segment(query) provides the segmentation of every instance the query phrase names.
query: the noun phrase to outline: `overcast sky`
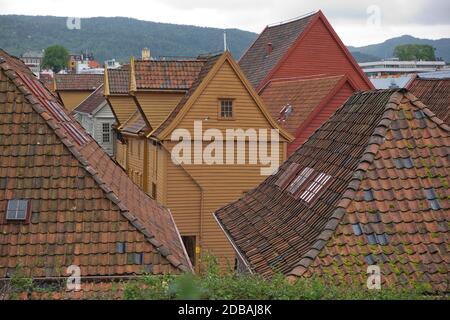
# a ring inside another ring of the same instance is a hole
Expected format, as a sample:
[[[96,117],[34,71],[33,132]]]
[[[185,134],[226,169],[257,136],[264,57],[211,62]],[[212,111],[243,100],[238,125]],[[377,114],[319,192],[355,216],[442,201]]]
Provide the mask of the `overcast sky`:
[[[317,0],[313,1],[293,0],[141,0],[115,0],[103,1],[79,0],[0,0],[0,14],[17,14],[67,16],[69,14],[76,17],[122,16],[151,21],[223,28],[237,28],[258,33],[267,25],[293,18],[318,9],[323,11],[345,44],[358,46],[381,42],[392,37],[408,34],[421,38],[437,39],[450,36],[450,0]]]

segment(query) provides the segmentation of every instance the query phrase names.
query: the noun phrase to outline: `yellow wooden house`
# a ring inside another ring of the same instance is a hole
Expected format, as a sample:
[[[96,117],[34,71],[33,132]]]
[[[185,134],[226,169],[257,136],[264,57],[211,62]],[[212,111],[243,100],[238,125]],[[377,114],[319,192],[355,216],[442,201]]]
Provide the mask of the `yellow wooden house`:
[[[159,202],[171,210],[193,263],[199,271],[202,254],[208,252],[218,258],[223,268],[229,263],[232,267],[235,262],[235,252],[214,220],[213,211],[239,198],[247,191],[258,185],[274,168],[267,170],[268,164],[255,159],[262,149],[280,164],[286,157],[286,145],[293,137],[282,130],[268,112],[263,102],[250,84],[228,51],[219,55],[187,60],[131,60],[129,71],[129,93],[135,103],[135,113],[130,114],[125,125],[119,129],[122,136],[129,136],[124,127],[140,128],[140,138],[147,129],[145,145],[140,149],[134,148],[132,153],[127,143],[128,170],[131,166],[130,157],[143,150],[142,184],[144,189]],[[277,130],[277,140],[271,144],[269,130]],[[180,140],[193,147],[180,152]],[[228,131],[250,133],[242,136],[227,135]],[[222,151],[211,147],[212,141],[223,147]],[[120,105],[112,103],[115,113],[119,114]],[[229,150],[225,148],[231,140],[232,146]],[[205,154],[212,156],[213,160],[207,158]]]
[[[54,90],[57,94],[67,110],[72,111],[99,87],[102,85],[104,76],[101,74],[56,74],[54,78]]]

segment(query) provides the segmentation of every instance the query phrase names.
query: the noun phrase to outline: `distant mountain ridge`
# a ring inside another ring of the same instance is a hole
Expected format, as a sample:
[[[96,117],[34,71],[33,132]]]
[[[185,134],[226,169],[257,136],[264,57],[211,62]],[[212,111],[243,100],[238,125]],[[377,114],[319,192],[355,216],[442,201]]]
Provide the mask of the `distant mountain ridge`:
[[[128,61],[131,55],[139,57],[144,46],[150,48],[152,56],[195,56],[202,54],[223,51],[223,35],[224,29],[151,22],[121,17],[109,17],[81,18],[81,30],[68,30],[66,23],[68,18],[48,16],[0,15],[0,48],[18,56],[27,51],[40,51],[53,44],[61,44],[68,48],[72,53],[78,53],[86,51],[92,52],[99,63],[107,59],[115,58],[120,61]],[[450,63],[450,38],[435,40],[421,39],[406,35],[387,40],[382,43],[359,47],[348,47],[357,61],[362,62],[372,61],[392,57],[395,46],[401,44],[415,43],[420,44],[429,44],[436,48],[436,56]],[[254,33],[237,29],[226,29],[228,46],[234,57],[238,59],[251,44],[258,35]]]
[[[115,58],[121,61],[128,61],[131,55],[140,56],[142,47],[148,47],[151,51],[152,56],[195,56],[202,54],[223,51],[223,29],[151,22],[121,17],[105,17],[81,18],[81,28],[70,30],[67,26],[67,18],[50,16],[0,15],[0,47],[16,56],[28,51],[39,51],[53,44],[62,44],[74,53],[87,50],[93,53],[96,59],[102,62],[107,59]],[[236,29],[226,29],[228,46],[234,57],[239,58],[251,42],[258,36],[254,33]]]
[[[381,43],[360,47],[356,47],[348,46],[348,48],[354,56],[359,55],[361,56],[358,62],[365,62],[370,61],[370,59],[377,58],[376,60],[393,57],[394,48],[398,45],[409,44],[425,44],[433,46],[436,49],[435,54],[437,58],[441,58],[447,62],[450,62],[450,38],[444,38],[436,40],[424,39],[417,38],[409,35],[403,35],[403,36],[392,38]],[[365,59],[369,57],[369,60]]]

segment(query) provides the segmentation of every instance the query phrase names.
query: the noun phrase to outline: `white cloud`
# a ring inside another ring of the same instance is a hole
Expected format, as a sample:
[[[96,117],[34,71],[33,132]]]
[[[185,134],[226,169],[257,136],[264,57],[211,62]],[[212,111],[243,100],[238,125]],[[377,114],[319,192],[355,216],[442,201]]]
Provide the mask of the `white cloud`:
[[[450,1],[446,0],[352,0],[340,1],[318,0],[314,1],[284,0],[230,0],[226,1],[218,0],[154,0],[150,1],[128,0],[109,0],[109,2],[85,0],[0,0],[0,13],[5,14],[20,14],[65,16],[70,15],[81,17],[106,16],[123,16],[152,21],[224,28],[237,28],[255,32],[259,32],[268,24],[289,19],[321,8],[329,20],[345,43],[351,45],[362,45],[384,41],[385,39],[404,34],[410,34],[418,37],[435,39],[445,37],[450,37],[450,22],[447,15],[450,10]],[[380,25],[378,29],[367,27],[367,21],[370,17],[366,9],[372,5],[379,7],[381,15]]]

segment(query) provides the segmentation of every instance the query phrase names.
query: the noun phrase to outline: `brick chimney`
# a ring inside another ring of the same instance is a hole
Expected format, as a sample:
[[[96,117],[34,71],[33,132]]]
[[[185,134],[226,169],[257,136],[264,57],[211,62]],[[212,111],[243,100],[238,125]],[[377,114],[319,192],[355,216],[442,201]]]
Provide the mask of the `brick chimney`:
[[[150,60],[150,50],[147,48],[143,48],[142,51],[141,56],[142,54],[142,60]]]
[[[271,54],[273,50],[273,46],[271,42],[267,43],[267,55],[270,55]]]

